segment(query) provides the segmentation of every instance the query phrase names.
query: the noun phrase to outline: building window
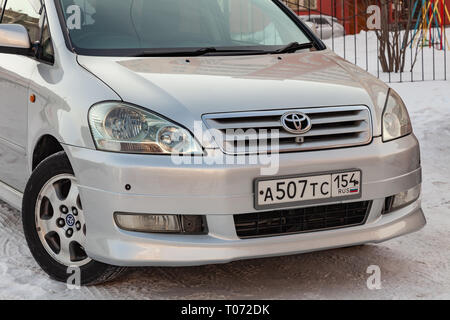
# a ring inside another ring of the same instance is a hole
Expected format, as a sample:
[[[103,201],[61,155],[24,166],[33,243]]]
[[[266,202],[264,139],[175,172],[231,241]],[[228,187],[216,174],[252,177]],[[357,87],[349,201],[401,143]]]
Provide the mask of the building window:
[[[315,10],[319,9],[317,4],[318,0],[285,0],[285,1],[292,10],[296,12],[303,11]]]

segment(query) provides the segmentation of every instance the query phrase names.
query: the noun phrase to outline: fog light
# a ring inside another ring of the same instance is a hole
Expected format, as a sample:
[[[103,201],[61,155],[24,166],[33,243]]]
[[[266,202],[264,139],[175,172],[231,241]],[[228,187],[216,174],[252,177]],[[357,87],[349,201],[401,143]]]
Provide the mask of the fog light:
[[[178,215],[143,215],[135,214],[119,213],[115,213],[115,221],[118,227],[125,230],[129,231],[142,232],[157,232],[174,233],[178,233],[181,231],[181,227]]]
[[[117,226],[121,229],[134,232],[157,233],[172,233],[195,234],[202,234],[206,233],[206,225],[204,216],[192,215],[158,215],[146,214],[124,213],[119,212],[114,214],[114,218]]]
[[[420,197],[421,191],[421,185],[417,185],[417,186],[408,190],[404,192],[399,193],[394,196],[386,198],[386,201],[384,213],[388,213],[392,211],[408,205],[415,201]]]

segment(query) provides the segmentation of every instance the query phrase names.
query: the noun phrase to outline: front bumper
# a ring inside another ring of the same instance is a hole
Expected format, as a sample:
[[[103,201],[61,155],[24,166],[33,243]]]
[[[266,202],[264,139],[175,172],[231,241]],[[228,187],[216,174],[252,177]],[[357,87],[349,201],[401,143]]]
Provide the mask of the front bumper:
[[[244,240],[237,238],[232,215],[255,212],[253,205],[253,180],[261,175],[261,167],[257,165],[208,165],[201,164],[175,165],[170,157],[164,156],[134,155],[103,152],[69,146],[65,147],[78,178],[87,225],[87,240],[86,249],[90,257],[108,264],[126,266],[175,266],[220,263],[249,258],[291,254],[373,242],[381,242],[419,229],[426,224],[419,200],[406,207],[383,216],[381,214],[385,198],[409,189],[421,183],[420,151],[416,138],[412,135],[385,144],[377,137],[369,146],[279,155],[279,176],[356,168],[363,171],[362,200],[374,200],[365,225],[326,231]],[[123,212],[162,214],[206,215],[209,233],[202,236],[134,233],[118,229],[114,222],[113,213],[118,211]],[[209,157],[220,150],[209,150]],[[124,187],[127,183],[132,187],[128,192]]]

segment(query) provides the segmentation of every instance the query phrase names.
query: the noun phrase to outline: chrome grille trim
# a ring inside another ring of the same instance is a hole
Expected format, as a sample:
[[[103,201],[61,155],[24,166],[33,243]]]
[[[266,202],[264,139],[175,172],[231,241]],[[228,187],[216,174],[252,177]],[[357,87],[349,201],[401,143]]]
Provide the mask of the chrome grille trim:
[[[323,107],[243,112],[208,114],[201,116],[208,129],[217,129],[221,135],[223,141],[217,141],[221,150],[227,154],[237,155],[257,153],[248,146],[260,143],[256,134],[227,134],[227,130],[242,130],[255,129],[258,133],[262,128],[269,132],[274,129],[279,130],[279,150],[273,150],[270,145],[270,141],[266,142],[269,146],[263,146],[258,149],[259,154],[275,151],[284,152],[297,152],[357,146],[367,144],[372,141],[372,124],[370,111],[367,106],[345,106]],[[312,126],[311,130],[304,134],[294,134],[287,131],[282,127],[281,118],[284,114],[293,111],[302,112],[311,118]],[[298,137],[305,138],[303,143],[295,142]]]

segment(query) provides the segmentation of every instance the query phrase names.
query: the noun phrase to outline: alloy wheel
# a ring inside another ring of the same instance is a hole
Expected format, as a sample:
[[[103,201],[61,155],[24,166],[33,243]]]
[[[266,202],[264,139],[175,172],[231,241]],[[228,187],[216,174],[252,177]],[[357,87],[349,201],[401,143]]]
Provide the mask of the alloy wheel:
[[[36,204],[35,213],[35,217],[37,232],[43,246],[49,255],[58,262],[66,266],[83,266],[91,261],[84,248],[86,240],[86,227],[83,210],[80,198],[78,184],[76,179],[73,175],[67,174],[62,174],[54,177],[44,185],[39,194]]]

